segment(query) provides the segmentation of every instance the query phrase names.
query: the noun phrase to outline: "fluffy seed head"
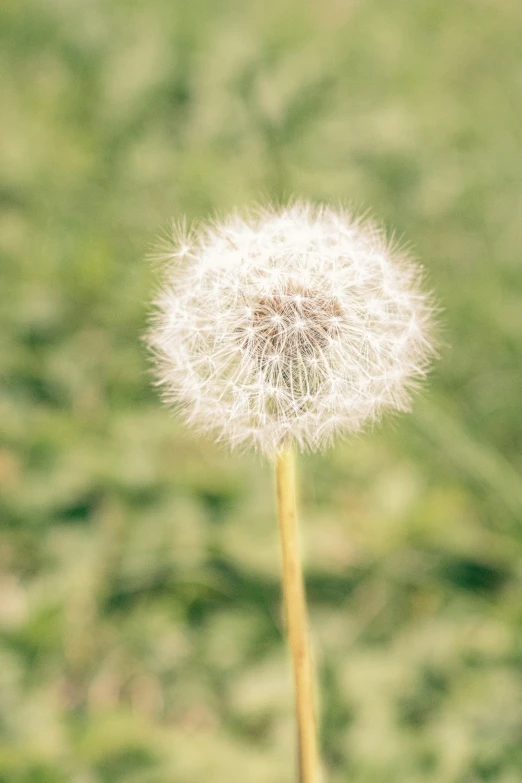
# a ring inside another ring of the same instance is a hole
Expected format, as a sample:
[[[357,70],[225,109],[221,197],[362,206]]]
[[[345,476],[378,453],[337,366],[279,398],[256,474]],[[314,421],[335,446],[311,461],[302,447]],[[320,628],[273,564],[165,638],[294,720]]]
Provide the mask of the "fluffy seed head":
[[[245,218],[235,215],[222,222],[202,226],[197,232],[180,234],[168,256],[162,288],[156,304],[148,340],[157,360],[157,377],[167,400],[179,404],[188,422],[234,445],[251,444],[272,456],[286,440],[292,439],[302,448],[316,449],[328,443],[338,433],[356,432],[388,409],[408,409],[411,390],[424,375],[433,353],[429,338],[432,307],[419,287],[420,270],[404,253],[393,247],[373,224],[361,221],[340,210],[297,203],[278,210],[265,208]]]

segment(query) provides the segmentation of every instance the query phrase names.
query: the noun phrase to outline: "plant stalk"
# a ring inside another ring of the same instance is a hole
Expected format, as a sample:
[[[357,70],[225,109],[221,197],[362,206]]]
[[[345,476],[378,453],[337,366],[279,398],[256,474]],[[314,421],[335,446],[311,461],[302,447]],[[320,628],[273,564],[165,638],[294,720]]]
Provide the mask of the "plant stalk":
[[[299,749],[299,783],[319,783],[319,761],[314,709],[313,674],[308,627],[306,600],[299,546],[297,521],[294,454],[291,447],[285,445],[277,455],[276,470],[278,510],[281,540],[284,598],[287,628],[291,651],[293,669]]]

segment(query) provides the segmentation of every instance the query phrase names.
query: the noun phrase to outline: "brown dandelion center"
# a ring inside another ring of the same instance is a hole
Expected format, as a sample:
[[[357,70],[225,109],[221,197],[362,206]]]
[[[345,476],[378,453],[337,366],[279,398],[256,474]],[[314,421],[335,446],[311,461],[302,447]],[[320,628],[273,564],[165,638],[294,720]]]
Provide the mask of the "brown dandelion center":
[[[338,300],[313,290],[293,288],[271,295],[266,295],[260,298],[253,309],[252,321],[255,349],[263,359],[277,358],[284,363],[289,362],[298,357],[312,357],[318,355],[326,346],[331,338],[337,335],[341,324],[343,312]]]

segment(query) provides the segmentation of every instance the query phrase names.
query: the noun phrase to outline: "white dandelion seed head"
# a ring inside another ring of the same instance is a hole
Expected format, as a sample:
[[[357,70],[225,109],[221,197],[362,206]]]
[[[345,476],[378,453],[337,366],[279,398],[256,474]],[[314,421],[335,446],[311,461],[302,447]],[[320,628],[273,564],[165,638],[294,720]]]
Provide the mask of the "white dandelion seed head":
[[[222,222],[201,227],[195,234],[180,236],[168,260],[148,339],[157,360],[157,377],[167,401],[178,404],[188,422],[235,446],[252,444],[267,455],[274,455],[284,442],[295,441],[301,449],[317,449],[329,443],[337,433],[355,433],[390,409],[407,410],[412,390],[424,375],[434,352],[430,343],[431,307],[429,297],[421,292],[419,268],[403,253],[388,242],[381,231],[341,210],[298,203],[279,209],[264,209],[246,218],[235,215]]]

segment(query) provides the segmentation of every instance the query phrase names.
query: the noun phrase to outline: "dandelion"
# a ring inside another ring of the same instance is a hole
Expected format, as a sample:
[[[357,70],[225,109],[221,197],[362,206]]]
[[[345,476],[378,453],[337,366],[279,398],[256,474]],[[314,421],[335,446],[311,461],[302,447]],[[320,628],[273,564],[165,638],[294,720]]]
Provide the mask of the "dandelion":
[[[276,461],[287,623],[293,656],[299,732],[301,781],[316,783],[319,768],[312,703],[312,680],[303,583],[297,544],[293,463],[293,446],[306,451],[324,448],[338,435],[359,432],[389,410],[408,410],[412,392],[425,375],[433,354],[430,336],[432,309],[429,298],[422,290],[421,270],[371,222],[358,220],[342,210],[296,203],[280,209],[261,209],[246,218],[237,215],[202,227],[195,233],[183,232],[170,253],[148,340],[156,358],[157,377],[166,401],[175,403],[188,423],[235,447],[252,446]]]

